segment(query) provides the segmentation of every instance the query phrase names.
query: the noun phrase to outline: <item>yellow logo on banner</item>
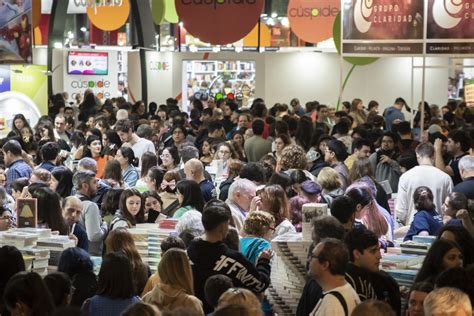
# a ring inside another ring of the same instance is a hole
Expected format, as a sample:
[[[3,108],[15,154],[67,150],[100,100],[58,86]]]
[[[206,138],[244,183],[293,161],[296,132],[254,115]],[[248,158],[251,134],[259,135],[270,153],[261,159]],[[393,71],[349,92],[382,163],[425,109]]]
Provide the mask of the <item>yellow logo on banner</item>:
[[[87,13],[88,17],[93,24],[98,28],[105,31],[112,31],[117,29],[124,25],[128,18],[130,10],[129,0],[97,0],[88,2]]]

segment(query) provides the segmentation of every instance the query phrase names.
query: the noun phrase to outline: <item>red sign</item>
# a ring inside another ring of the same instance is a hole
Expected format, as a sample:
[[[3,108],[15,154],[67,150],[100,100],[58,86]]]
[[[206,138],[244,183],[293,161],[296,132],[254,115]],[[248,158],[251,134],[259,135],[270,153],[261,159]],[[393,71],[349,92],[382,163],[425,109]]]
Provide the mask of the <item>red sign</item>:
[[[287,13],[292,31],[301,39],[307,42],[313,43],[317,43],[331,38],[333,31],[333,25],[337,15],[340,10],[340,0],[290,0]]]
[[[176,9],[181,21],[188,32],[202,41],[213,44],[220,45],[236,42],[246,36],[253,28],[257,24],[264,5],[264,0],[176,0]]]

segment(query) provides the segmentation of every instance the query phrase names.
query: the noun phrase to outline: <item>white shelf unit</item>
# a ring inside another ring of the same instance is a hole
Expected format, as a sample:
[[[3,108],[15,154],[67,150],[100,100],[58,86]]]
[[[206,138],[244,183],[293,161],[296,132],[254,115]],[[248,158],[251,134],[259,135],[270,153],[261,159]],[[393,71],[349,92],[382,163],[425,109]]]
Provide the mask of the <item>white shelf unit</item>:
[[[252,60],[243,61],[239,60],[220,61],[218,60],[188,60],[183,62],[183,80],[182,84],[183,92],[183,110],[188,110],[189,98],[197,92],[202,91],[210,92],[214,94],[220,92],[224,94],[231,92],[236,94],[244,90],[252,97],[255,91],[255,84],[256,72],[255,68],[256,62]]]

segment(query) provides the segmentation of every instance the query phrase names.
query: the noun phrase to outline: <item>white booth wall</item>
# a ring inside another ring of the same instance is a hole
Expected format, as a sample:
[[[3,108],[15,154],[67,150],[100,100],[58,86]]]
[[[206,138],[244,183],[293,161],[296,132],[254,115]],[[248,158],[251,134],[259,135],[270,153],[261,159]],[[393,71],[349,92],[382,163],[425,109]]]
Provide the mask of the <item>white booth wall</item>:
[[[264,98],[268,106],[278,102],[288,103],[294,97],[298,97],[303,104],[311,100],[317,100],[321,103],[335,105],[339,96],[340,82],[340,56],[333,53],[319,53],[296,52],[292,53],[210,53],[208,60],[256,60],[256,96]],[[342,99],[351,101],[354,97],[361,98],[366,104],[371,100],[379,101],[382,109],[391,105],[396,97],[404,97],[410,104],[412,97],[412,61],[417,66],[422,66],[422,58],[398,57],[385,57],[369,65],[356,67],[348,81]],[[154,52],[150,51],[146,54],[148,73],[148,86],[149,102],[165,103],[166,98],[180,95],[182,88],[183,60],[203,60],[204,53]],[[448,86],[449,68],[427,68],[425,72],[425,100],[431,104],[444,105],[448,99],[447,84]],[[128,53],[128,79],[130,90],[136,100],[141,99],[141,73],[138,51]],[[55,93],[64,91],[65,67],[65,55],[63,50],[53,49],[53,67],[60,65],[53,73],[53,90]],[[415,103],[422,99],[422,68],[414,68],[413,99]],[[432,66],[449,65],[449,57],[427,57],[425,65]],[[46,64],[45,48],[36,48],[33,53],[34,62],[38,64]],[[344,62],[344,78],[352,65]],[[157,67],[157,63],[166,63],[168,68]],[[114,70],[113,65],[109,70],[109,75]],[[96,48],[97,51],[108,51]]]

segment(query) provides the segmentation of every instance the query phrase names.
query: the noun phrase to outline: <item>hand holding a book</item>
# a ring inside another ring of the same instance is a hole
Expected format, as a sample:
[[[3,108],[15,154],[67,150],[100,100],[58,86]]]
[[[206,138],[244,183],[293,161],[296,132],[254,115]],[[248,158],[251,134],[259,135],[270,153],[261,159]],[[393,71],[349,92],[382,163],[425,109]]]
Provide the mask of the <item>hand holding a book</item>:
[[[76,247],[78,243],[78,238],[73,234],[72,233],[68,235],[69,239],[73,240],[75,244]]]
[[[273,251],[270,249],[263,249],[265,250],[261,251],[257,259],[257,261],[261,259],[264,259],[271,260],[273,256]]]

